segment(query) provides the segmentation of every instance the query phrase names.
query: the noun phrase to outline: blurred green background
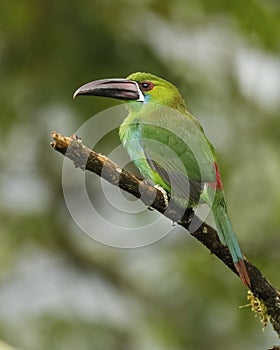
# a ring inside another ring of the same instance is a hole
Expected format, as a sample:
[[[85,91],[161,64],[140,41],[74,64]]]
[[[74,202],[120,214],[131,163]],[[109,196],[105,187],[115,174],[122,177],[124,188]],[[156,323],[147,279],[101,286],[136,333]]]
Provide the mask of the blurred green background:
[[[206,348],[210,350],[265,349],[279,341],[269,325],[264,333],[250,308],[237,308],[247,303],[245,290],[237,278],[184,231],[177,227],[167,237],[148,247],[125,250],[103,245],[88,237],[78,228],[68,212],[64,201],[61,182],[62,157],[48,146],[52,129],[67,135],[74,132],[92,115],[116,104],[113,100],[98,98],[82,98],[73,102],[72,95],[76,88],[90,80],[108,77],[124,77],[135,71],[148,71],[166,78],[178,86],[187,102],[190,111],[198,118],[217,151],[231,216],[244,252],[274,284],[279,286],[280,170],[279,152],[280,142],[280,4],[278,0],[231,1],[221,0],[119,0],[72,1],[12,0],[0,3],[0,30],[1,180],[0,197],[1,234],[0,255],[0,339],[18,349],[97,350],[174,350]],[[98,146],[105,155],[118,141],[114,133]],[[88,180],[100,188],[100,180],[93,174]],[[97,194],[102,202],[102,192]]]

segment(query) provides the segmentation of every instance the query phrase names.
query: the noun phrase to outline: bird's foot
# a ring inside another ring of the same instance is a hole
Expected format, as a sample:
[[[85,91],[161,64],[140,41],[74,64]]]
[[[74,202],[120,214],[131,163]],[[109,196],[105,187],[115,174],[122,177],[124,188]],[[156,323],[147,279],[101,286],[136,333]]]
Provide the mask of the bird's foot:
[[[157,184],[154,187],[162,193],[164,201],[165,206],[165,210],[168,206],[169,202],[169,198],[167,193],[163,187]]]

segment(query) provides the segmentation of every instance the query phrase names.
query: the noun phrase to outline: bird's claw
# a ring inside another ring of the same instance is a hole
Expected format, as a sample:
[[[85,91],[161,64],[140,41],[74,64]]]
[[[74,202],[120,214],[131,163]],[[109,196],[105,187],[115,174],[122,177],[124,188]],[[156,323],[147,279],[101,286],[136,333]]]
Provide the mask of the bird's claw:
[[[157,184],[154,187],[162,193],[164,201],[165,206],[165,210],[168,207],[169,201],[168,195],[164,188],[161,186]]]

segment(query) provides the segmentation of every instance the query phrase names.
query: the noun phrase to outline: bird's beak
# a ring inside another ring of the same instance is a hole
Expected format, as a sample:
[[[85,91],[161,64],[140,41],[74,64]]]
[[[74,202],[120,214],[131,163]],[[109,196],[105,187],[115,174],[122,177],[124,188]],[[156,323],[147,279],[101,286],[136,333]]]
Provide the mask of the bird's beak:
[[[137,82],[131,80],[123,79],[101,79],[103,80],[98,80],[90,82],[82,86],[75,91],[73,98],[79,95],[89,95],[98,96],[109,97],[122,100],[128,100],[144,102],[144,96],[139,87]]]

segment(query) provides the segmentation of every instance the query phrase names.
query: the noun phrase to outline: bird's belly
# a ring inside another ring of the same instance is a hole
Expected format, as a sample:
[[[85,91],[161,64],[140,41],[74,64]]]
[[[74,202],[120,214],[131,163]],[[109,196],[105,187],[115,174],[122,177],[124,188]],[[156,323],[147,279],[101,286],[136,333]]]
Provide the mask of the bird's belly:
[[[158,172],[153,169],[152,168],[149,164],[145,156],[145,153],[143,148],[142,148],[140,143],[137,143],[134,139],[133,142],[129,142],[129,146],[125,145],[126,150],[130,158],[138,169],[145,179],[147,179],[151,181],[155,184],[157,184],[163,187],[166,191],[170,191],[170,186],[164,181],[158,173]]]

